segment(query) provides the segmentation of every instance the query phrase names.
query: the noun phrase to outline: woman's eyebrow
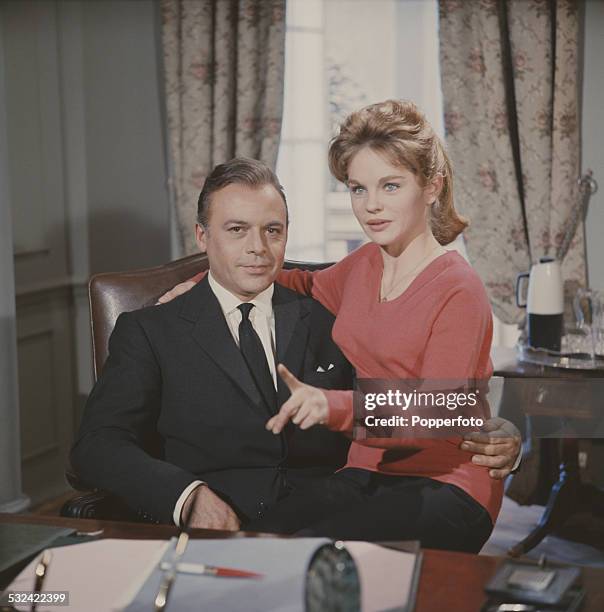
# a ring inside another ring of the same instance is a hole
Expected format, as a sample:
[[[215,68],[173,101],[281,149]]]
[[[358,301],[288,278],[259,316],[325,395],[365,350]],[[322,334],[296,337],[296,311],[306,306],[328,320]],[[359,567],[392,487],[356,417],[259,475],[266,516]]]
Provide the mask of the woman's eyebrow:
[[[379,181],[380,183],[384,183],[393,180],[403,180],[406,178],[402,175],[389,175],[385,177],[382,177]]]
[[[378,184],[382,184],[389,181],[394,180],[405,180],[405,176],[401,175],[388,175],[379,179]],[[363,184],[362,182],[352,178],[347,180],[347,186],[353,184],[358,186],[362,186]]]

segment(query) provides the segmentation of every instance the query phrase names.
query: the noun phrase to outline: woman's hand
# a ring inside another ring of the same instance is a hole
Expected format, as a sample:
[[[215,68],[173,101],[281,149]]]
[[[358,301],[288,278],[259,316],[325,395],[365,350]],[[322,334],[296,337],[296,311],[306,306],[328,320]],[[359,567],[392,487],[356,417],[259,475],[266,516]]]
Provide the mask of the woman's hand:
[[[301,382],[283,365],[279,363],[277,370],[282,379],[288,387],[292,395],[282,406],[278,414],[269,419],[266,425],[266,429],[271,431],[275,434],[279,434],[290,420],[304,430],[318,424],[324,424],[328,421],[329,411],[327,399],[324,393],[319,389]]]
[[[187,280],[177,285],[167,292],[160,297],[158,299],[157,303],[160,304],[166,303],[181,295],[192,289],[197,283],[191,280]]]

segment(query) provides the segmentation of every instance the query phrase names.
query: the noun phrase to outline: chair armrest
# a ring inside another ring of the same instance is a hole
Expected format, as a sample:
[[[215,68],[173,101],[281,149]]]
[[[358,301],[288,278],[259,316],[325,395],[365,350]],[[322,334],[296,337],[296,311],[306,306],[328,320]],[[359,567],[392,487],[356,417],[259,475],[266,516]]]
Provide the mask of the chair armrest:
[[[136,522],[144,522],[147,518],[131,510],[122,500],[115,496],[104,491],[93,491],[80,494],[66,501],[61,508],[60,515],[64,517],[73,518],[81,518],[105,520],[116,520]]]
[[[79,478],[75,471],[68,465],[65,472],[65,477],[70,486],[81,493],[66,501],[60,511],[60,516],[71,518],[80,518],[150,523],[156,524],[160,522],[150,518],[145,512],[132,510],[121,498],[106,491],[95,489]]]

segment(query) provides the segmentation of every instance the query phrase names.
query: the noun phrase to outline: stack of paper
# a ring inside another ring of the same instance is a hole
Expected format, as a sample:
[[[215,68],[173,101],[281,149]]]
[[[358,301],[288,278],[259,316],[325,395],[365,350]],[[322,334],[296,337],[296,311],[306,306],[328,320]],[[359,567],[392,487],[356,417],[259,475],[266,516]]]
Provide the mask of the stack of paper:
[[[185,612],[189,610],[263,612],[267,611],[300,612],[304,611],[306,573],[311,558],[316,550],[329,540],[317,538],[233,538],[216,540],[191,540],[180,562],[212,565],[261,573],[263,578],[221,578],[204,575],[178,574],[170,594],[167,610]],[[70,609],[91,612],[107,612],[125,609],[129,612],[150,611],[164,575],[159,569],[160,560],[171,561],[172,549],[166,541],[114,540],[109,539],[54,549],[44,590],[70,591]],[[346,542],[346,547],[355,561],[360,579],[363,612],[391,609],[410,610],[407,604],[413,601],[417,578],[418,556],[362,542]],[[9,590],[29,590],[33,588],[35,561],[10,585]]]

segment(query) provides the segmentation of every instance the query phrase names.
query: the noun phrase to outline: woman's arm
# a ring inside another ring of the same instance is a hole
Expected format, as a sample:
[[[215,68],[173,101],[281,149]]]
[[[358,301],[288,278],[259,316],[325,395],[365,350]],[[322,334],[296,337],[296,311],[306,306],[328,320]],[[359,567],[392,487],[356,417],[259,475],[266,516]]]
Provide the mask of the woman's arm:
[[[338,310],[340,301],[339,293],[336,289],[337,283],[332,282],[332,275],[326,273],[332,268],[312,271],[296,268],[287,270],[281,270],[277,277],[276,282],[298,293],[312,297],[318,301],[335,315]],[[207,271],[203,271],[183,282],[178,284],[157,299],[160,304],[166,303],[183,294],[191,289],[206,276]]]
[[[185,293],[194,287],[208,272],[204,271],[197,274],[189,279],[178,284],[158,298],[157,304],[161,304],[166,303]]]
[[[295,268],[287,270],[281,270],[276,278],[276,282],[299,293],[313,297],[335,315],[339,311],[344,287],[348,274],[353,265],[356,256],[356,252],[347,256],[339,262],[327,268],[312,271]],[[165,303],[192,289],[208,272],[203,271],[174,287],[159,298],[157,303]]]
[[[334,314],[339,312],[349,274],[360,258],[365,257],[367,245],[364,245],[346,256],[338,262],[326,268],[319,270],[310,271],[297,268],[281,271],[277,278],[277,282],[295,291],[314,298]]]
[[[269,419],[265,428],[276,434],[280,433],[290,420],[302,429],[307,429],[317,424],[326,425],[333,431],[352,432],[352,391],[338,391],[321,389],[302,382],[298,379],[282,364],[278,364],[277,369],[279,375],[287,386],[291,394],[289,398],[281,407],[278,413]],[[342,405],[342,411],[335,411],[334,407],[338,398]],[[338,417],[342,419],[342,423],[331,422]]]
[[[333,314],[337,314],[340,308],[343,283],[342,270],[338,263],[327,268],[313,271],[296,268],[281,271],[277,277],[276,282],[290,289],[313,298],[318,301]]]

